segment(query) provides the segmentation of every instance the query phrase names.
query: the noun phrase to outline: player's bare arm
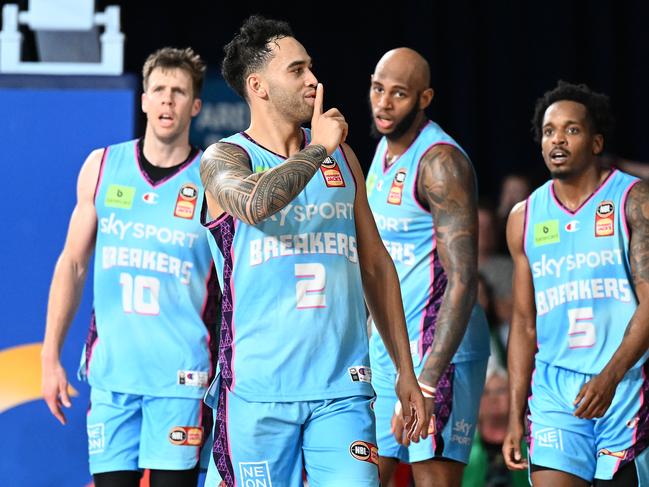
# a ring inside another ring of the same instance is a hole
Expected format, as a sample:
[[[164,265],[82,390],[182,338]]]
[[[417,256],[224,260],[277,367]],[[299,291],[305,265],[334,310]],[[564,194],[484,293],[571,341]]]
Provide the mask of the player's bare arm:
[[[323,87],[320,83],[317,87],[313,115],[311,123],[312,137],[311,142],[307,147],[288,158],[281,165],[260,173],[253,173],[250,169],[250,162],[246,151],[232,144],[216,143],[209,147],[202,156],[200,169],[201,179],[206,190],[211,196],[210,200],[216,202],[220,208],[210,208],[210,213],[216,217],[224,211],[249,224],[256,224],[271,216],[282,209],[300,193],[319,168],[321,164],[344,140],[347,134],[347,124],[338,109],[331,109],[323,113]]]
[[[507,243],[514,263],[513,282],[513,310],[507,350],[510,394],[510,407],[508,432],[503,443],[503,454],[507,467],[512,470],[522,470],[527,468],[527,462],[521,454],[521,443],[524,433],[524,419],[534,363],[534,357],[536,350],[536,312],[532,276],[528,260],[524,252],[523,243],[526,203],[522,201],[511,210],[507,225]]]
[[[45,337],[42,352],[42,390],[44,398],[51,412],[63,424],[67,422],[61,406],[71,407],[67,390],[68,386],[67,376],[60,362],[60,354],[66,335],[80,302],[91,255],[95,245],[97,218],[94,203],[94,195],[104,149],[91,152],[80,171],[77,183],[77,202],[71,216],[65,246],[56,263],[49,294]]]
[[[417,183],[418,195],[428,204],[435,226],[438,253],[448,281],[436,324],[434,341],[419,378],[421,382],[435,387],[439,379],[449,365],[454,354],[462,341],[477,294],[477,218],[475,176],[471,164],[460,151],[450,145],[439,145],[432,148],[421,161]]]
[[[364,291],[367,305],[383,341],[395,365],[398,375],[396,391],[402,405],[402,410],[408,439],[417,442],[426,437],[431,411],[426,411],[424,400],[415,376],[410,350],[398,276],[392,260],[381,239],[375,224],[366,196],[363,174],[356,156],[348,146],[344,145],[343,149],[352,170],[356,182],[357,190],[355,201],[355,215],[359,260]]]
[[[617,386],[627,372],[649,348],[649,183],[645,181],[636,184],[629,192],[625,210],[630,232],[630,245],[629,256],[636,295],[638,299],[638,305],[626,329],[622,343],[600,374],[584,385],[575,400],[577,407],[574,414],[582,418],[594,418],[604,416],[612,401]]]

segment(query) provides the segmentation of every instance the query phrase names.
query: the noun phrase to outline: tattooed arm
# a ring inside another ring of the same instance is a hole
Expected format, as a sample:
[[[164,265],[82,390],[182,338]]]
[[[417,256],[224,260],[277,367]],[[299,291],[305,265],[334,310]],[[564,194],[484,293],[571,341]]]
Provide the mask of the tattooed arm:
[[[257,224],[283,208],[299,194],[319,168],[321,163],[345,140],[348,128],[344,118],[338,110],[333,108],[323,113],[323,85],[317,84],[311,127],[312,136],[310,145],[290,157],[280,165],[261,173],[252,173],[247,153],[239,147],[232,144],[218,143],[211,145],[202,156],[200,168],[201,179],[205,188],[211,216],[216,218],[224,211],[249,224]]]
[[[582,418],[594,418],[603,416],[611,404],[617,385],[629,369],[635,365],[649,347],[649,182],[643,181],[636,184],[629,192],[625,210],[630,232],[630,260],[634,289],[639,303],[626,329],[624,337],[619,347],[601,372],[582,387],[575,400],[578,407],[574,414]]]
[[[215,217],[224,211],[249,224],[257,224],[283,208],[301,192],[327,156],[327,152],[323,145],[310,145],[292,156],[278,166],[262,173],[253,173],[249,167],[249,159],[247,153],[240,147],[232,144],[220,142],[210,146],[202,156],[200,168],[201,178],[206,191],[211,195],[210,213]],[[214,207],[214,201],[220,208],[220,212]]]
[[[421,160],[417,183],[417,193],[426,203],[431,212],[435,226],[438,254],[448,280],[436,324],[434,341],[419,378],[421,382],[435,387],[440,377],[448,366],[464,335],[477,293],[477,219],[476,192],[474,174],[471,164],[459,150],[449,145],[436,145]]]

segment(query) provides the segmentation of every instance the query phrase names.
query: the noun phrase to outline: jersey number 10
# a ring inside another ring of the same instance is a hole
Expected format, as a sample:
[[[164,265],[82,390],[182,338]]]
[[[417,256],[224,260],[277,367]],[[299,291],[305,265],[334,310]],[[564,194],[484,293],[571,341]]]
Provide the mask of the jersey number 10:
[[[130,313],[134,312],[145,315],[158,315],[160,311],[159,301],[160,285],[160,281],[154,277],[138,275],[134,277],[127,273],[120,273],[120,284],[122,287],[122,297],[123,309],[125,313]]]

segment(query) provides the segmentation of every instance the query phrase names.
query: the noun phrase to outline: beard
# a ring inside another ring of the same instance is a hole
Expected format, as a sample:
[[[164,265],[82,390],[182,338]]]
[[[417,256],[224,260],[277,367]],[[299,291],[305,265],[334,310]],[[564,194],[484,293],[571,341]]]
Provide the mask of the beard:
[[[392,131],[386,134],[381,133],[376,126],[373,115],[370,130],[371,136],[376,139],[378,139],[384,136],[391,141],[399,140],[413,125],[420,110],[417,103],[415,103],[410,111],[406,114],[404,118],[395,125]]]
[[[269,93],[275,107],[288,119],[293,120],[301,124],[309,122],[313,115],[313,107],[309,105],[305,102],[304,98],[295,93],[289,93],[278,87],[271,85],[269,87]]]

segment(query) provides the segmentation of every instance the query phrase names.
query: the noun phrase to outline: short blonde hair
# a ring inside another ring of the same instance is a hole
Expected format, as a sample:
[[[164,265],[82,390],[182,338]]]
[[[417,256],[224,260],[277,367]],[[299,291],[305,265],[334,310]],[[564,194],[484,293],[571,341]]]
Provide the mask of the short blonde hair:
[[[190,76],[192,80],[193,98],[198,98],[202,88],[206,67],[205,63],[197,53],[192,49],[188,47],[183,49],[169,47],[165,47],[156,51],[149,56],[144,64],[142,73],[143,77],[143,90],[147,90],[149,78],[154,69],[159,68],[164,70],[177,68],[186,71]]]

